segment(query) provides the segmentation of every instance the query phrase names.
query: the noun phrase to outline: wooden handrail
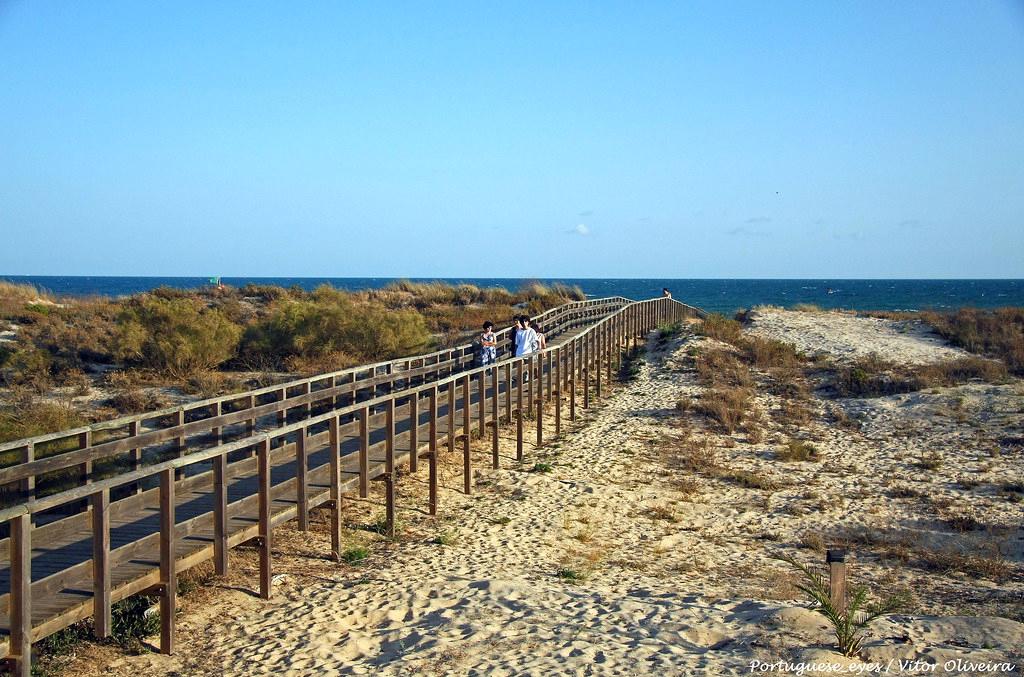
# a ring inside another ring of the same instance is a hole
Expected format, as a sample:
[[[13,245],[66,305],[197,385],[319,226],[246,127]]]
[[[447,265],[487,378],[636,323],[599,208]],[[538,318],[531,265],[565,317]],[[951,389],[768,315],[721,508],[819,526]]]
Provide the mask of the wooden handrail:
[[[222,403],[254,397],[317,382],[381,368],[393,368],[411,360],[424,360],[460,351],[464,353],[472,348],[471,343],[429,353],[351,367],[340,370],[250,390],[222,395],[164,408],[115,418],[61,431],[0,443],[0,454],[21,449],[31,444],[38,445],[74,437],[82,433],[115,430],[122,428],[133,422],[141,422],[164,418],[180,413],[203,409]],[[611,305],[617,303],[624,305],[632,301],[623,297],[609,297],[572,302],[550,309],[537,317],[537,321],[547,321],[549,316],[577,309]],[[501,338],[508,333],[509,329],[505,328],[495,333]]]
[[[0,469],[0,486],[7,485],[42,474],[67,469],[86,462],[107,458],[116,454],[224,426],[253,419],[372,387],[407,379],[414,374],[408,370],[396,371],[392,366],[458,352],[472,347],[468,344],[453,349],[386,362],[359,366],[340,371],[255,390],[218,397],[172,408],[113,420],[132,422],[166,417],[172,414],[179,414],[208,409],[214,405],[241,399],[251,399],[254,403],[258,395],[285,391],[284,399],[172,426],[142,432],[114,440],[11,465]],[[6,450],[23,449],[29,444],[72,438],[100,429],[117,429],[111,421],[0,445],[0,453]],[[573,311],[608,308],[627,300],[619,297],[582,302],[574,302],[552,309],[540,317],[551,316],[572,317]],[[289,389],[350,374],[354,376],[367,371],[371,376],[346,382],[339,385],[287,397]],[[426,373],[442,370],[453,365],[461,368],[461,361],[471,356],[463,354],[453,359],[416,368]],[[389,366],[387,375],[376,377],[376,369]]]

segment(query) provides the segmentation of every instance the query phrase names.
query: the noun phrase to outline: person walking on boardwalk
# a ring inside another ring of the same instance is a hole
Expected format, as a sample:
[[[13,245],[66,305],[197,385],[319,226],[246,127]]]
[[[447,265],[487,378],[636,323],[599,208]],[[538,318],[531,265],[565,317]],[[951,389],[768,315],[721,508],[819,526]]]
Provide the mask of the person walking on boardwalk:
[[[512,358],[517,355],[518,337],[519,332],[521,329],[520,316],[514,316],[512,325],[508,331],[509,342],[508,349],[508,357]]]
[[[532,328],[530,318],[525,315],[519,318],[519,322],[521,329],[517,331],[516,348],[516,356],[518,357],[535,353],[539,345],[536,331]]]
[[[479,366],[495,364],[497,360],[497,341],[496,336],[493,330],[494,324],[490,321],[486,321],[483,325],[483,333],[480,337],[479,342],[480,347],[479,356]]]

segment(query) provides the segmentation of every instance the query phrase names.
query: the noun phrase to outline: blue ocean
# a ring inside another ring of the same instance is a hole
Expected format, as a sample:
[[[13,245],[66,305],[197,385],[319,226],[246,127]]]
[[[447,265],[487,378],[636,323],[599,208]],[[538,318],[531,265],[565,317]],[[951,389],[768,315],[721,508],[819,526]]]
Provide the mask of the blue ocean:
[[[903,279],[881,280],[853,279],[849,280],[663,279],[539,279],[544,283],[559,282],[579,286],[588,296],[597,297],[619,295],[634,299],[644,299],[660,295],[662,288],[669,288],[677,299],[706,310],[727,313],[761,304],[788,306],[800,303],[816,304],[821,307],[861,310],[945,310],[968,306],[987,308],[1024,305],[1024,280],[919,280]],[[210,278],[188,277],[0,276],[0,279],[35,285],[56,295],[86,296],[91,295],[122,296],[151,290],[157,287],[199,288],[210,284]],[[309,290],[326,283],[342,289],[353,290],[382,287],[398,278],[224,277],[222,283],[239,287],[249,283],[289,286],[296,285]],[[537,279],[462,278],[430,278],[452,283],[471,283],[482,287],[501,286],[513,289]]]

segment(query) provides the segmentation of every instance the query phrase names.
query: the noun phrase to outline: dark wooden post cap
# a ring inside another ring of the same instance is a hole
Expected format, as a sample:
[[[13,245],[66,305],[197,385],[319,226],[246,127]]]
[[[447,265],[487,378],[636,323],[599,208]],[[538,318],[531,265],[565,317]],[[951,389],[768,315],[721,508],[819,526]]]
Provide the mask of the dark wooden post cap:
[[[846,551],[841,549],[828,549],[826,556],[826,563],[834,563],[832,562],[840,563],[845,562]]]

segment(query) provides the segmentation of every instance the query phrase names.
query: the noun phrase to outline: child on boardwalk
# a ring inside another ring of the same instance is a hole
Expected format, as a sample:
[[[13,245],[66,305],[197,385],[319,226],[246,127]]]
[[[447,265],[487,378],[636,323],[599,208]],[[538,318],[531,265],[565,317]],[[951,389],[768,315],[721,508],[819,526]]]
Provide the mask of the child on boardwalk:
[[[480,338],[479,365],[483,366],[488,365],[495,364],[497,360],[497,341],[496,336],[493,330],[494,324],[490,321],[486,321],[483,326],[483,333]]]

